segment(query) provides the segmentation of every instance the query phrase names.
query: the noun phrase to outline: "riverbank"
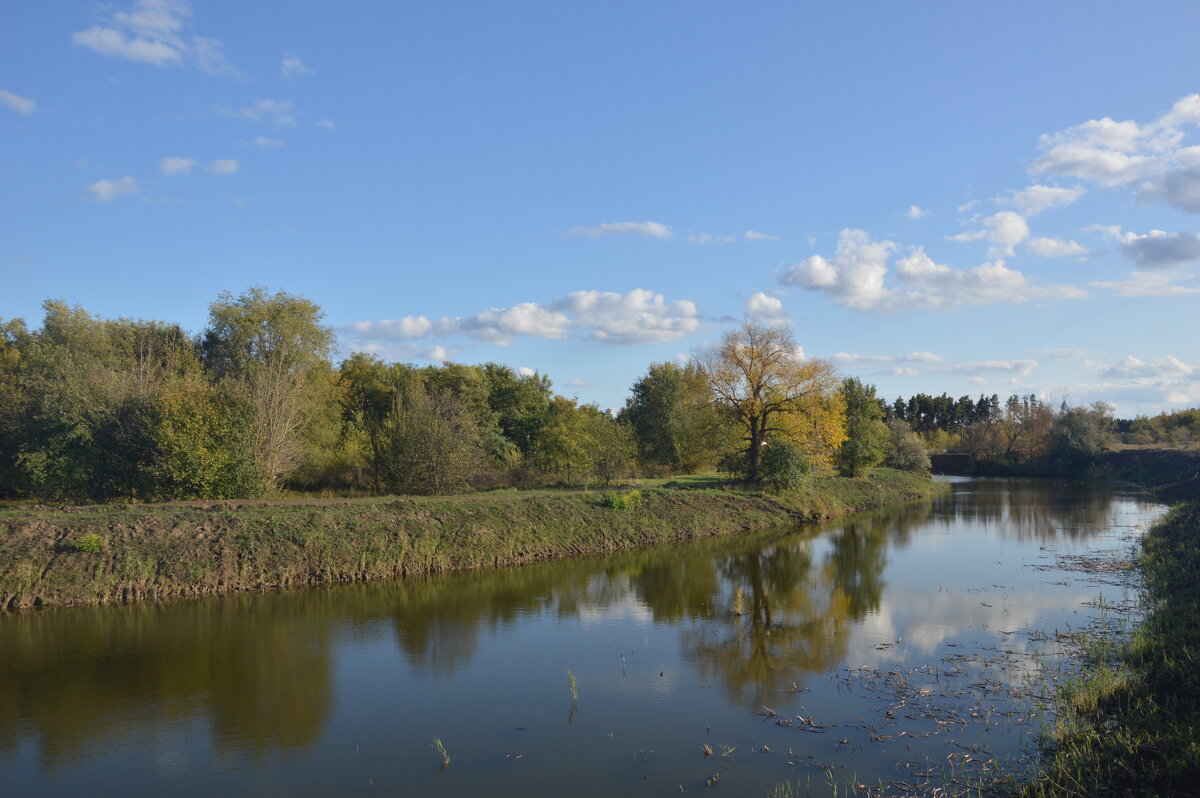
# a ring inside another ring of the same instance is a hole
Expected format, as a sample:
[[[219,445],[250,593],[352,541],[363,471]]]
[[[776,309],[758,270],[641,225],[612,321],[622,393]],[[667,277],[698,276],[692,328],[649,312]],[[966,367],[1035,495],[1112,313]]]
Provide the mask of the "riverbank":
[[[69,507],[20,507],[0,510],[0,609],[16,609],[217,594],[323,583],[360,581],[457,570],[515,565],[799,523],[808,523],[933,495],[943,487],[925,477],[887,469],[874,469],[866,478],[814,477],[798,490],[778,495],[714,489],[662,488],[642,491],[634,502],[606,502],[604,493],[564,492],[485,494],[451,497],[289,501],[233,501]]]
[[[1102,459],[1094,474],[1141,483],[1178,505],[1145,536],[1136,565],[1143,574],[1145,616],[1130,637],[1115,647],[1102,638],[1086,646],[1087,677],[1065,689],[1059,700],[1058,719],[1047,741],[1047,758],[1037,778],[1022,786],[1023,796],[1195,796],[1200,775],[1200,594],[1200,452],[1143,449],[1114,452]]]

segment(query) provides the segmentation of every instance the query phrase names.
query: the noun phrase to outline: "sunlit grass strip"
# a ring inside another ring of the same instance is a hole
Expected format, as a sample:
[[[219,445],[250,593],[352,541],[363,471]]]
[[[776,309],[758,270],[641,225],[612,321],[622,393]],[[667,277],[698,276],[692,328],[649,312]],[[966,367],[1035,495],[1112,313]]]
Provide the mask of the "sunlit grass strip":
[[[1058,719],[1047,741],[1050,753],[1039,776],[1021,787],[1020,795],[1039,798],[1043,796],[1192,795],[1200,779],[1200,600],[1200,502],[1178,506],[1145,537],[1139,564],[1145,575],[1147,617],[1125,645],[1111,651],[1101,639],[1089,643],[1086,652],[1091,661],[1085,677],[1066,688],[1060,697]]]
[[[0,510],[0,610],[224,593],[322,583],[360,581],[512,565],[781,527],[909,501],[940,492],[945,486],[906,472],[877,469],[866,478],[816,477],[794,492],[767,495],[735,490],[663,488],[639,491],[638,499],[617,512],[584,492],[541,492],[425,498],[399,497],[322,501],[233,501],[51,508],[21,507]],[[104,541],[99,552],[79,552],[74,544],[92,534]]]

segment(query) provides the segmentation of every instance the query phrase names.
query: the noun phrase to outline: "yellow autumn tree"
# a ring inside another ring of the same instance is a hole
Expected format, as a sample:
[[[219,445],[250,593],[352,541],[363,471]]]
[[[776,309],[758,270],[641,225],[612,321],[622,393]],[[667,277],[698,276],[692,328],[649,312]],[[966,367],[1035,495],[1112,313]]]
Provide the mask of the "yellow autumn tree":
[[[748,479],[759,483],[762,450],[772,440],[788,440],[800,446],[816,464],[830,466],[837,448],[845,439],[845,407],[836,370],[829,361],[805,357],[788,329],[780,326],[767,326],[746,322],[738,329],[726,333],[714,351],[705,358],[704,365],[715,401],[742,433],[746,444]]]

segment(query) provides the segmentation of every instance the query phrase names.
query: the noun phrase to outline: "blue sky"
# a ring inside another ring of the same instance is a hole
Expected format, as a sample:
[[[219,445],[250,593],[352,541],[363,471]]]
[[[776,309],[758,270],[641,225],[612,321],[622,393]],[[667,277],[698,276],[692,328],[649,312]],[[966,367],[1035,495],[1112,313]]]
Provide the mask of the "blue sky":
[[[57,297],[102,315],[164,319],[198,331],[216,294],[257,284],[305,295],[323,306],[343,348],[414,362],[495,360],[544,372],[566,393],[613,408],[650,362],[694,356],[744,317],[790,325],[805,351],[878,385],[881,394],[1033,392],[1053,401],[1110,401],[1125,415],[1200,404],[1200,59],[1197,3],[550,3],[229,3],[135,0],[99,3],[10,0],[0,12],[0,316],[40,320],[40,302]]]

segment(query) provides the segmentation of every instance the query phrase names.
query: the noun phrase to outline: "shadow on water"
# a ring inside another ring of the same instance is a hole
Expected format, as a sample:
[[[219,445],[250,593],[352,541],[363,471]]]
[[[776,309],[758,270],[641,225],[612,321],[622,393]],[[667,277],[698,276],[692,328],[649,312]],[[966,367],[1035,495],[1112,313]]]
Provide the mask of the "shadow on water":
[[[256,767],[318,750],[324,728],[339,711],[335,694],[371,692],[371,683],[347,683],[339,674],[339,651],[353,644],[387,644],[396,647],[412,682],[449,681],[468,671],[501,632],[519,634],[528,625],[549,620],[576,626],[631,606],[653,627],[677,630],[675,656],[691,670],[690,679],[720,688],[730,712],[742,717],[804,685],[806,676],[830,673],[843,662],[856,627],[879,609],[889,588],[889,558],[909,545],[914,536],[964,530],[1034,544],[1065,539],[1081,542],[1111,521],[1114,494],[1096,486],[1065,482],[981,479],[958,484],[950,495],[841,520],[822,529],[772,531],[520,568],[375,583],[122,607],[79,608],[0,617],[0,765],[34,757],[43,774],[79,767],[89,759],[103,760],[110,744],[206,731],[213,758],[234,752]],[[459,721],[448,720],[445,738]]]

